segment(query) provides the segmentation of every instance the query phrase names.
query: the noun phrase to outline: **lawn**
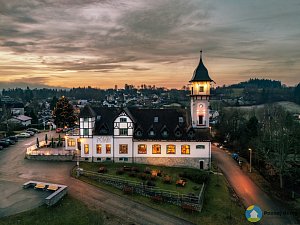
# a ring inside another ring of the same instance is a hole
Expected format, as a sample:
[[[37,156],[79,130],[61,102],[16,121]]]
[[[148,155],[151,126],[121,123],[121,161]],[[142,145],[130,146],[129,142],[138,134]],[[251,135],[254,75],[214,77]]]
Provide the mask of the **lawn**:
[[[87,208],[84,204],[79,201],[74,199],[69,196],[67,196],[54,206],[48,207],[45,205],[29,211],[6,217],[0,219],[0,225],[68,225],[72,224],[81,225],[103,225],[103,214],[98,211],[93,211]]]
[[[198,170],[186,168],[167,167],[161,166],[156,166],[140,164],[118,163],[99,163],[81,162],[80,167],[86,170],[97,172],[100,166],[104,166],[108,170],[106,174],[112,175],[121,178],[138,182],[142,182],[144,181],[136,176],[132,178],[130,170],[121,175],[116,174],[117,170],[122,168],[125,166],[135,167],[139,170],[138,174],[142,174],[147,167],[151,170],[158,170],[162,171],[162,176],[157,176],[153,182],[155,183],[156,187],[170,191],[174,191],[183,194],[188,194],[192,193],[198,195],[200,192],[202,185],[202,181],[201,183],[197,183],[189,179],[186,179],[187,181],[186,185],[183,187],[176,185],[176,181],[180,179],[180,175],[179,174],[184,172],[191,173],[202,173],[205,175],[206,172],[203,172]],[[171,185],[164,182],[164,176],[169,175],[172,179]]]
[[[165,203],[156,203],[145,197],[137,195],[125,195],[122,191],[107,185],[98,182],[85,177],[78,178],[83,181],[121,196],[157,209],[164,212],[184,219],[196,224],[216,225],[233,224],[245,225],[249,224],[244,215],[244,209],[235,198],[225,179],[222,175],[215,175],[211,174],[206,189],[203,209],[201,213],[197,212],[189,213],[183,211],[180,207]],[[156,169],[160,169],[172,176],[176,176],[183,168],[171,168],[167,167],[149,166]],[[99,167],[99,163],[81,163],[79,167],[89,170],[97,171]],[[110,169],[108,164],[107,169],[112,171],[108,173],[113,174],[114,169],[129,164],[118,164],[120,163],[110,166]],[[122,175],[124,178],[128,175]],[[139,165],[145,167],[147,165]]]

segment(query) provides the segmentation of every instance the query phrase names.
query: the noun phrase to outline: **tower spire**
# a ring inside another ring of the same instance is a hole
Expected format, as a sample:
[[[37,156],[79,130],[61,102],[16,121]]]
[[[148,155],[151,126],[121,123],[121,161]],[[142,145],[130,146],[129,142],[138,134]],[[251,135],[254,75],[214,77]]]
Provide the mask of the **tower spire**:
[[[200,59],[202,59],[202,52],[203,52],[201,48],[200,53]]]

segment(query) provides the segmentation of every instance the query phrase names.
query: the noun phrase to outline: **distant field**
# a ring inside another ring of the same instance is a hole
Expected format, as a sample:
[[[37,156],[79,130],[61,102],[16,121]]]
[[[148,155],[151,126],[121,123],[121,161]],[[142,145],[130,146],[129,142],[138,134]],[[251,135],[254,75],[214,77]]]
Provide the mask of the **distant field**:
[[[283,107],[288,111],[292,113],[300,113],[300,105],[297,104],[293,102],[283,101],[280,102],[272,103],[273,104],[279,105]],[[227,108],[237,108],[243,110],[252,110],[259,109],[263,108],[266,104],[262,104],[260,105],[246,106],[242,106],[226,107]]]

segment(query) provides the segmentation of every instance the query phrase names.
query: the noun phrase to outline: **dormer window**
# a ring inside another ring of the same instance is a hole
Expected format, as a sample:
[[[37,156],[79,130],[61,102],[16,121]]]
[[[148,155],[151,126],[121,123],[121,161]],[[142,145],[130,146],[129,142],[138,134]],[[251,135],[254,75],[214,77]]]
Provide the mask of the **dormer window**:
[[[180,124],[183,123],[183,117],[179,116],[181,117],[178,117],[178,121]]]
[[[120,122],[127,122],[127,118],[120,118]]]
[[[175,133],[176,138],[177,137],[181,137],[182,134],[180,130],[176,130]]]
[[[199,92],[204,92],[204,86],[200,86],[199,88]]]
[[[168,131],[167,130],[163,130],[162,132],[162,136],[165,137],[169,136],[168,135]]]
[[[154,136],[155,134],[156,133],[152,130],[149,131],[149,136]]]
[[[157,123],[158,123],[158,117],[156,115],[154,118],[154,122]]]
[[[189,130],[188,133],[188,137],[190,138],[194,138],[195,134],[195,131],[193,130]]]
[[[141,137],[142,136],[142,132],[143,131],[139,130],[137,131],[136,132],[136,136]]]
[[[96,119],[99,120],[101,120],[101,115],[97,115]]]

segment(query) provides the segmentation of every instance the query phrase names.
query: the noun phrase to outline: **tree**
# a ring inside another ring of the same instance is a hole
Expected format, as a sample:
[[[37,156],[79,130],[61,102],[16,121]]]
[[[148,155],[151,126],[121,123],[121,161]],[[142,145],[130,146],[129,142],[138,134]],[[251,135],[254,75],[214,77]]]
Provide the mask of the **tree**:
[[[73,106],[66,97],[62,96],[57,102],[53,112],[54,122],[55,123],[57,127],[66,127],[64,126],[70,127],[74,126],[76,120],[76,116],[74,115],[74,111]]]

